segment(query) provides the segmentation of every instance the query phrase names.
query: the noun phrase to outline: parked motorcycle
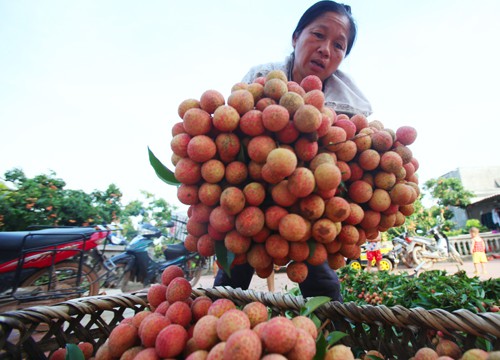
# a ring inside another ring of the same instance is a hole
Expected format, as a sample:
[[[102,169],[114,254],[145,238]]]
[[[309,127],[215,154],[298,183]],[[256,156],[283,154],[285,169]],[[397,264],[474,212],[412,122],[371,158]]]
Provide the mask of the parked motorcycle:
[[[97,295],[100,287],[97,274],[88,266],[84,262],[84,255],[96,247],[106,239],[109,231],[103,228],[83,227],[62,227],[40,228],[36,230],[0,232],[0,310],[5,311],[40,304],[48,304],[62,301],[72,298]]]
[[[415,267],[416,271],[423,269],[430,269],[436,262],[447,261],[453,261],[463,265],[463,260],[458,252],[450,243],[448,238],[441,229],[443,224],[438,221],[437,225],[428,230],[425,234],[427,236],[410,236],[407,231],[403,232],[400,236],[393,239],[393,243],[400,244],[402,249],[399,254],[401,261],[409,267]]]
[[[463,261],[460,255],[456,249],[450,245],[448,237],[441,231],[442,224],[439,223],[427,231],[426,234],[432,236],[432,238],[417,236],[413,237],[412,241],[414,244],[411,254],[414,262],[417,264],[417,268],[422,268],[427,269],[433,266],[435,262],[444,261],[453,261],[457,262],[461,265],[463,265]]]
[[[408,268],[412,268],[416,265],[413,259],[412,252],[414,244],[412,242],[412,238],[409,233],[406,229],[402,233],[392,239],[393,247],[395,255],[399,260],[403,264]]]
[[[161,282],[161,275],[164,269],[171,265],[177,265],[183,269],[185,278],[189,280],[192,286],[196,285],[200,278],[203,270],[206,264],[206,258],[200,255],[196,252],[189,252],[185,247],[183,242],[167,245],[167,248],[163,250],[163,258],[158,258],[154,253],[154,246],[161,236],[165,236],[160,229],[148,223],[143,223],[140,227],[138,235],[131,240],[124,252],[107,259],[105,263],[105,267],[114,269],[105,284],[110,287],[119,287],[123,292],[127,292],[130,281],[140,282],[145,287],[153,283],[157,283]],[[169,223],[167,227],[177,227],[178,232],[185,228],[185,222],[177,220]],[[176,238],[182,238],[182,236],[176,236]]]

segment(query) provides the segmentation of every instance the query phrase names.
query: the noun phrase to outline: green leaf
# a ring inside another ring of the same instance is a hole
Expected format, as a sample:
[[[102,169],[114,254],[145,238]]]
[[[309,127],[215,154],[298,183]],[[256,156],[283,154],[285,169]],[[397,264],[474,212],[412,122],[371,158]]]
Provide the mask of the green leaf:
[[[172,185],[177,186],[181,184],[175,177],[174,173],[165,166],[160,161],[153,153],[148,146],[149,160],[151,165],[160,179],[170,185]]]
[[[235,256],[233,252],[227,251],[227,249],[224,245],[224,241],[216,241],[215,243],[215,247],[216,257],[218,262],[222,267],[223,271],[230,277],[231,277],[231,273],[230,268]]]
[[[322,305],[332,300],[331,299],[330,297],[322,296],[318,296],[312,298],[305,303],[304,307],[301,308],[300,313],[302,315],[306,316],[310,314]]]
[[[339,341],[343,338],[347,336],[348,336],[348,334],[343,332],[337,331],[333,331],[328,335],[327,340],[328,346],[331,346]]]
[[[82,351],[77,345],[73,344],[66,344],[66,353],[65,360],[85,360],[84,355]]]
[[[320,333],[316,341],[316,353],[313,359],[314,360],[323,360],[325,357],[327,349],[328,344],[323,334],[324,333]]]
[[[375,355],[367,355],[365,358],[372,360],[383,360],[383,359]]]
[[[319,319],[315,313],[311,313],[308,317],[313,321],[316,327],[316,328],[320,328],[321,324],[321,320]]]
[[[307,241],[307,245],[308,243],[310,257],[314,256],[314,254],[316,247],[316,241],[312,240]]]
[[[247,158],[246,149],[243,143],[244,142],[241,142],[239,154],[238,152],[238,161],[245,163],[247,163]]]

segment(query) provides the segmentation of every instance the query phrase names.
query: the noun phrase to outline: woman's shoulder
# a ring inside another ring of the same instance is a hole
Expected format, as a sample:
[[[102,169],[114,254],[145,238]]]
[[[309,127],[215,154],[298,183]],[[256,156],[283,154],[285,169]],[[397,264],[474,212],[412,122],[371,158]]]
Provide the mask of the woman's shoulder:
[[[256,78],[266,76],[270,71],[275,70],[283,70],[287,75],[288,71],[288,57],[285,61],[279,62],[270,62],[258,65],[251,67],[247,74],[243,78],[242,82],[250,83],[254,81]]]
[[[326,80],[324,88],[325,98],[325,104],[339,113],[344,113],[351,116],[360,113],[368,117],[372,112],[372,108],[370,103],[366,97],[351,77],[346,73],[338,69],[331,77]]]

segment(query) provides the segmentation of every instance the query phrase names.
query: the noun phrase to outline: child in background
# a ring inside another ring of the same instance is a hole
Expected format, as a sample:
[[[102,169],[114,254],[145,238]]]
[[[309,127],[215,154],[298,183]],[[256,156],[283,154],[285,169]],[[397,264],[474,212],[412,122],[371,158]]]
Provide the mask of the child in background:
[[[368,239],[367,242],[366,246],[367,252],[367,264],[366,271],[371,271],[372,265],[372,261],[375,259],[377,270],[380,270],[380,262],[382,259],[382,255],[380,249],[380,245],[381,239],[380,232],[377,237],[373,239]]]
[[[488,262],[486,255],[486,245],[484,240],[479,235],[479,231],[477,227],[472,227],[469,231],[472,240],[471,247],[473,261],[475,269],[474,275],[479,275],[479,264],[481,264],[482,274],[487,274],[484,264]]]

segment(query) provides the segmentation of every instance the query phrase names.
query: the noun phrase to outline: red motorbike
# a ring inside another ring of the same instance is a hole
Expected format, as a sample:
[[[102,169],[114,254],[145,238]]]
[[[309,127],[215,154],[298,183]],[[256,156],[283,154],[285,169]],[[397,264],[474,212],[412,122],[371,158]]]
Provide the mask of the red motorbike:
[[[97,246],[105,240],[110,231],[103,227],[53,227],[34,230],[5,232],[0,232],[0,312],[41,304],[45,305],[77,297],[98,295],[100,286],[97,273],[84,262],[89,251],[97,250]]]

